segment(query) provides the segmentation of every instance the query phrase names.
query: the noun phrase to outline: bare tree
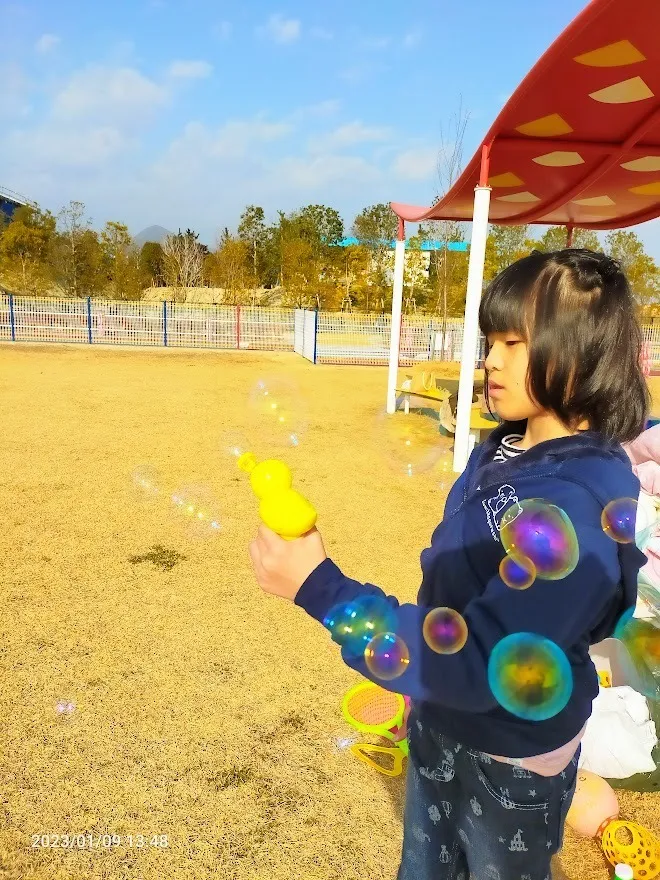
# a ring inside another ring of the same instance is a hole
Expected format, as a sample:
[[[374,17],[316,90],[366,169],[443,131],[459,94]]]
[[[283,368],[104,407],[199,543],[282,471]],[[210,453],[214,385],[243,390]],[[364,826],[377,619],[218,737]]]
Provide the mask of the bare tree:
[[[462,170],[465,133],[470,114],[463,107],[462,96],[459,96],[459,105],[450,118],[447,128],[440,126],[440,147],[437,166],[439,188],[436,201],[445,196],[457,180]],[[450,276],[449,242],[463,240],[465,232],[463,224],[448,220],[433,222],[434,237],[443,244],[441,250],[431,252],[436,261],[436,276],[438,280],[438,294],[436,304],[436,313],[442,305],[442,338],[443,350],[446,344],[447,300]]]
[[[200,286],[203,275],[204,252],[198,241],[198,235],[190,230],[185,230],[187,232],[168,235],[162,243],[164,258],[164,273],[167,284],[175,290],[175,300],[182,302],[185,298],[184,288]]]

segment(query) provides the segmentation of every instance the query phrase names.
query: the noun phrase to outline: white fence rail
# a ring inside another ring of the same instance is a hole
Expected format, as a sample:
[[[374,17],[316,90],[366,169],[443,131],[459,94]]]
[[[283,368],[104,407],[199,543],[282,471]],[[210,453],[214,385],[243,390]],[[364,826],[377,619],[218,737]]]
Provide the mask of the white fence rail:
[[[4,293],[0,295],[0,341],[158,346],[245,350],[294,351],[314,363],[335,364],[385,365],[388,361],[391,320],[390,315],[369,315],[239,306],[116,301],[84,299],[31,298]],[[399,362],[402,367],[433,359],[460,361],[463,337],[462,320],[448,318],[443,332],[442,319],[435,317],[403,316]],[[660,325],[644,326],[645,351],[650,369],[654,372],[660,371]],[[481,336],[477,365],[483,364],[485,341]]]

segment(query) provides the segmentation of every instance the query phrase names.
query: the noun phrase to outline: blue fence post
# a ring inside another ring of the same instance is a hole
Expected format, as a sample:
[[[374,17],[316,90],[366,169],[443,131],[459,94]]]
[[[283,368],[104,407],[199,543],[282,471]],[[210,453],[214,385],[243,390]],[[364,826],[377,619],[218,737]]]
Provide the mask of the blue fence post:
[[[93,341],[92,336],[92,318],[91,301],[91,297],[87,296],[87,314],[88,336],[88,341],[91,345]]]
[[[11,293],[8,294],[9,300],[9,313],[11,336],[11,341],[16,342],[15,321],[13,294]]]
[[[165,299],[163,302],[163,342],[165,347],[169,346],[168,345],[167,336],[167,302]]]
[[[315,310],[314,325],[314,344],[313,359],[313,363],[316,364],[317,360],[317,347],[318,325],[318,313],[319,315],[318,308]]]
[[[433,319],[430,319],[429,324],[429,348],[428,359],[430,362],[433,358],[433,351],[434,347],[433,344],[434,338]]]

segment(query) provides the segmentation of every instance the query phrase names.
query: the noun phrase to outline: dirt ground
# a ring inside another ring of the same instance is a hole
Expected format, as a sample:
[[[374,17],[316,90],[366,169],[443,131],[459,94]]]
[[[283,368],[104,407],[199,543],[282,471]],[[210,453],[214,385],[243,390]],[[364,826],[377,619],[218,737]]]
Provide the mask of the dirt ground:
[[[255,437],[256,419],[245,401],[256,380],[272,376],[292,377],[309,403],[309,427],[299,448],[289,456],[297,486],[315,503],[328,552],[349,576],[377,584],[403,601],[414,601],[420,581],[419,557],[442,513],[445,498],[434,471],[410,479],[387,469],[374,418],[385,400],[386,368],[314,366],[292,354],[183,351],[4,344],[0,348],[2,531],[1,535],[0,696],[0,877],[12,880],[202,880],[221,876],[227,880],[394,880],[401,847],[404,777],[390,779],[358,763],[341,743],[353,733],[340,716],[341,696],[360,678],[343,664],[329,634],[294,605],[262,595],[253,580],[246,548],[257,527],[256,504],[245,479],[222,451],[222,433],[235,427]],[[160,470],[165,493],[184,483],[207,484],[220,501],[222,531],[204,542],[188,537],[161,504],[141,501],[130,475],[137,466],[150,464]],[[610,875],[598,844],[568,832],[556,875],[573,880],[603,880]],[[620,793],[621,815],[660,832],[658,796]],[[64,835],[89,835],[81,848],[64,849]],[[73,703],[70,715],[55,708],[61,701]],[[103,834],[116,835],[114,847],[103,843]]]

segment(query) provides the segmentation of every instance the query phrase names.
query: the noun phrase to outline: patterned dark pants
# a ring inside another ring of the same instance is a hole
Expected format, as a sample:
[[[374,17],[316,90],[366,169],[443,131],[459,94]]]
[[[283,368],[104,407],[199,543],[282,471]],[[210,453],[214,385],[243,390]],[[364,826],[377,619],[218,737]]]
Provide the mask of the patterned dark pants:
[[[495,760],[480,752],[473,751],[427,727],[413,706],[408,724],[409,755],[402,858],[397,880],[551,880],[550,859],[561,847],[565,819],[575,790],[579,749],[565,771],[553,777],[546,777]]]

